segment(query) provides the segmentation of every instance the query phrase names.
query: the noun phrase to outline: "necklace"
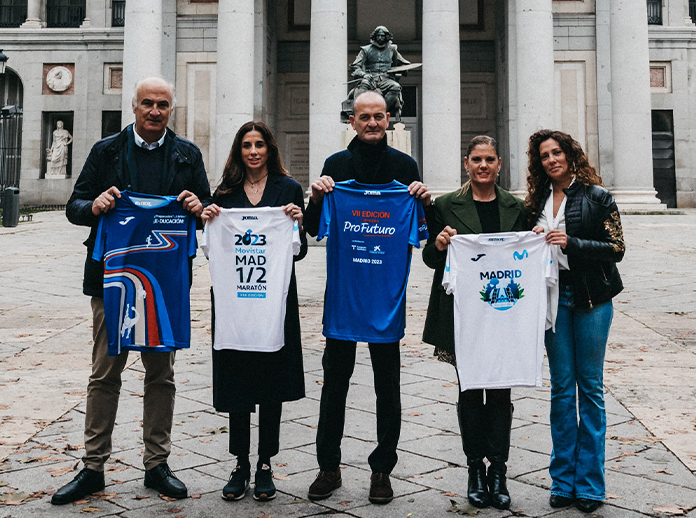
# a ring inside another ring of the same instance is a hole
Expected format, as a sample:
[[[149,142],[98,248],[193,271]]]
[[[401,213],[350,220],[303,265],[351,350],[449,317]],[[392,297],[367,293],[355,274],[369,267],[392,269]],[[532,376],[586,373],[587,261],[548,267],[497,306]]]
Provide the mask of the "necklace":
[[[247,176],[245,179],[249,184],[253,190],[255,194],[259,193],[259,191],[260,187],[258,187],[254,188],[254,186],[263,180],[268,176],[268,172],[267,174],[255,181],[250,180]]]

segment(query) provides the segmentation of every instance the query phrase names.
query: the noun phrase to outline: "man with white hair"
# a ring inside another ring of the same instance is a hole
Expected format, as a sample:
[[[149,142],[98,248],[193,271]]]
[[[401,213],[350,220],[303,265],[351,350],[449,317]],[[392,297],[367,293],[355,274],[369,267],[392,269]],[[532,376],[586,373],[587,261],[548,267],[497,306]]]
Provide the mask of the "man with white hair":
[[[92,298],[93,327],[92,373],[88,382],[85,424],[85,453],[83,459],[84,469],[69,483],[60,488],[52,497],[52,504],[67,504],[104,489],[104,465],[112,450],[112,434],[117,412],[122,372],[126,366],[128,351],[123,351],[117,356],[109,356],[103,297],[104,264],[92,260],[100,216],[114,208],[123,189],[145,194],[176,196],[184,209],[197,217],[201,215],[204,203],[210,196],[210,189],[200,150],[195,144],[180,137],[167,127],[174,104],[174,90],[172,85],[160,78],[153,77],[137,82],[133,99],[134,124],[128,126],[118,134],[101,140],[94,145],[85,163],[66,208],[67,216],[71,223],[92,227],[87,242],[87,260],[85,264],[83,292]],[[172,472],[167,463],[171,448],[171,433],[175,392],[173,369],[175,351],[165,352],[141,352],[141,359],[145,370],[143,424],[145,485],[170,498],[187,498],[187,488]],[[192,276],[189,262],[189,282]]]

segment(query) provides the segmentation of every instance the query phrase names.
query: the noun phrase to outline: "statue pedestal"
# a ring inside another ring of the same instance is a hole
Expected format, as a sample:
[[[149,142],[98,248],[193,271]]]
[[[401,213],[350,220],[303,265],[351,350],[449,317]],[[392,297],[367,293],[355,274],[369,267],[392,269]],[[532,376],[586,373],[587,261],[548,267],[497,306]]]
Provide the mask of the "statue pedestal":
[[[386,133],[388,145],[406,154],[411,155],[411,132],[406,130],[404,123],[396,123],[393,130],[388,130]],[[349,124],[343,134],[343,145],[345,149],[357,134]]]
[[[52,172],[50,168],[46,171],[44,178],[47,179],[64,179],[67,177],[65,171],[59,172]]]

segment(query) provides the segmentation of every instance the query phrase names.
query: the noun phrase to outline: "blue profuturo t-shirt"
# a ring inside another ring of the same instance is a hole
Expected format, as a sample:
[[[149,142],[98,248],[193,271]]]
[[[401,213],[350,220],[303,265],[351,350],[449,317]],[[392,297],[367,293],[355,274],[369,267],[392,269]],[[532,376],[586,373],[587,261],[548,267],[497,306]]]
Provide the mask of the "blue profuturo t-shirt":
[[[92,259],[96,261],[104,260],[104,306],[108,343],[108,354],[114,356],[125,350],[146,351],[169,351],[190,346],[189,258],[196,255],[195,219],[181,205],[175,196],[158,196],[122,191],[114,209],[101,216]]]
[[[405,302],[411,255],[408,245],[419,246],[421,240],[429,238],[422,203],[410,195],[406,186],[396,181],[386,184],[363,184],[351,180],[336,183],[333,191],[325,195],[317,239],[329,236],[327,243],[327,285],[324,305],[323,336],[334,339],[377,343],[390,343],[403,339],[405,324]]]

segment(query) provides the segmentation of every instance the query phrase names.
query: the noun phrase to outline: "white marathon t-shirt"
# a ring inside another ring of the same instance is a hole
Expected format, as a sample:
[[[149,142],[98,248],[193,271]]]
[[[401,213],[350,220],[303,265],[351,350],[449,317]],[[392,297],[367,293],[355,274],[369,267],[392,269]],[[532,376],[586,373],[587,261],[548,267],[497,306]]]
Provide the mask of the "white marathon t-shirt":
[[[221,213],[205,225],[201,247],[208,259],[214,295],[215,317],[215,331],[214,350],[232,349],[243,351],[272,352],[280,350],[284,345],[284,326],[287,298],[293,263],[293,256],[299,253],[301,244],[298,224],[279,207],[264,207],[251,209],[222,209]]]
[[[454,295],[455,350],[461,390],[488,388],[508,388],[516,386],[541,386],[547,298],[547,285],[557,284],[558,270],[552,259],[550,246],[546,244],[544,235],[531,232],[503,233],[453,236],[448,251],[443,283],[446,293]]]

